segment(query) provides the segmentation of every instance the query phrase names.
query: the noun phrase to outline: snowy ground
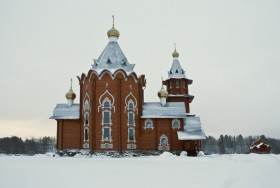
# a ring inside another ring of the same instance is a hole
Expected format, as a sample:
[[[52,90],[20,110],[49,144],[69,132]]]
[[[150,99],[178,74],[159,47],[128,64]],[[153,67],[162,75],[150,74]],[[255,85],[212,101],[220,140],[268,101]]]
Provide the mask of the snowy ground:
[[[37,155],[32,157],[24,156],[0,156],[0,188],[29,188],[33,187],[48,188],[70,188],[74,187],[103,188],[111,187],[116,188],[126,187],[133,188],[161,188],[170,187],[174,188],[201,187],[209,187],[213,188],[228,187],[252,187],[256,188],[261,187],[279,187],[280,169],[280,155],[259,155],[255,154],[243,155],[220,155],[199,157],[180,157],[167,154],[159,157],[115,158],[85,157],[54,157],[43,155]]]

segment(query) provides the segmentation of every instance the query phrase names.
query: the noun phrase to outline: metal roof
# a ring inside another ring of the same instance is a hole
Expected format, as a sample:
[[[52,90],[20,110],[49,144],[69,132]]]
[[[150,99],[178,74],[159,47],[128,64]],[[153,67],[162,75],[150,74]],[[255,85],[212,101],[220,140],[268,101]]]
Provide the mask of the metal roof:
[[[143,113],[141,118],[185,118],[186,116],[185,104],[182,102],[167,102],[166,105],[162,106],[160,102],[147,102],[143,104]]]
[[[67,104],[57,104],[54,110],[53,111],[53,115],[49,118],[52,119],[79,119],[80,117],[80,105],[78,104],[74,104],[71,106],[70,106]]]
[[[99,73],[103,70],[113,70],[122,69],[128,73],[132,72],[135,65],[136,64],[129,64],[129,63],[126,57],[122,51],[117,41],[110,41],[105,48],[102,53],[97,60],[94,60],[94,64],[92,64],[92,69]]]

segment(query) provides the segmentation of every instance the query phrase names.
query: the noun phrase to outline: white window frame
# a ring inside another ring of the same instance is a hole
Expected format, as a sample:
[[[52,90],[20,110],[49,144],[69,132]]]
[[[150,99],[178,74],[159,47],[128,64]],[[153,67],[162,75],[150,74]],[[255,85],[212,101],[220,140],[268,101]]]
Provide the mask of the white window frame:
[[[146,119],[144,123],[144,128],[147,129],[154,129],[153,122],[153,120],[151,119]],[[151,127],[147,127],[146,123],[147,123],[150,122],[151,123]]]
[[[87,110],[84,115],[84,126],[87,127],[89,126],[89,113]],[[86,124],[86,119],[88,121]]]
[[[110,99],[106,97],[103,101],[102,106],[103,110],[105,108],[110,108],[111,110],[112,103],[111,105],[111,100]],[[105,105],[105,102],[108,102],[109,103],[109,107],[105,107],[104,103]]]
[[[168,142],[168,138],[164,133],[162,136],[161,134],[160,141],[160,146],[169,146]],[[165,138],[166,140],[166,144],[162,144],[162,139]]]
[[[135,135],[135,128],[133,127],[129,127],[128,130],[128,142],[134,142],[135,143],[136,142]],[[129,136],[130,130],[133,130],[133,140],[130,140]]]
[[[180,120],[178,119],[173,119],[172,122],[172,128],[175,129],[179,129],[180,127]],[[174,123],[177,122],[178,123],[178,127],[174,127]]]
[[[89,128],[88,127],[84,127],[84,141],[89,141]],[[87,131],[87,140],[86,137],[86,129]]]
[[[102,113],[102,126],[111,126],[112,122],[111,115],[111,111],[109,110],[103,110]],[[109,123],[104,123],[105,119],[103,118],[105,117],[104,114],[105,112],[109,112]]]
[[[102,129],[102,141],[101,139],[102,142],[107,141],[113,142],[112,141],[112,137],[111,132],[112,130],[110,126],[103,126]],[[105,134],[104,136],[105,131],[104,130],[108,128],[109,130],[109,138],[108,139],[104,138]]]
[[[127,116],[127,125],[130,126],[135,126],[135,113],[131,111],[130,110],[127,114],[128,118]],[[130,121],[129,116],[129,114],[132,114],[133,120],[133,124],[130,124],[129,119]]]

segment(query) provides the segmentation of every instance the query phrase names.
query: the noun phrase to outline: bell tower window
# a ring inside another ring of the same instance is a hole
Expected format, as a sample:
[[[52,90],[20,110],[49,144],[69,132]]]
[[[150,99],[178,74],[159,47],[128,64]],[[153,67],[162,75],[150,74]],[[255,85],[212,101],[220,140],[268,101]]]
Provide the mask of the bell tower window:
[[[176,88],[180,88],[180,84],[179,80],[176,80]]]

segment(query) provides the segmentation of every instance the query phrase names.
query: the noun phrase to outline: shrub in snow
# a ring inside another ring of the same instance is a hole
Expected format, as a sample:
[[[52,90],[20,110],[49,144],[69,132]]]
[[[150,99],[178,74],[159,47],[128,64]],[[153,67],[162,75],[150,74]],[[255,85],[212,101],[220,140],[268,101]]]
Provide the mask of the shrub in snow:
[[[185,151],[182,151],[180,154],[181,157],[184,157],[188,155],[189,154]]]
[[[171,154],[173,153],[168,152],[164,152],[158,157],[161,159],[166,160],[170,160],[171,159],[172,160],[176,158],[178,156]]]
[[[199,151],[197,155],[197,157],[200,157],[205,156],[204,152],[203,151]]]

